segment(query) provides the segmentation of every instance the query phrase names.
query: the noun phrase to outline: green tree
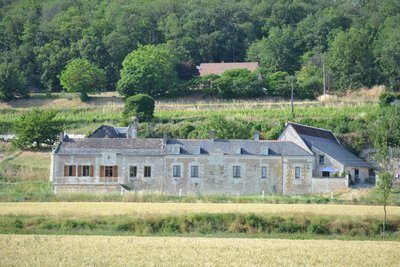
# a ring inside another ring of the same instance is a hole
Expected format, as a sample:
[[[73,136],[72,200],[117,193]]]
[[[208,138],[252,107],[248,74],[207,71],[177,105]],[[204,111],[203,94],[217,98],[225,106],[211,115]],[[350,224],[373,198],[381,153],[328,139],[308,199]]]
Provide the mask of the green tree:
[[[369,87],[375,84],[378,80],[379,76],[377,75],[374,63],[374,57],[372,53],[371,40],[371,33],[367,30],[363,29],[351,28],[347,31],[338,33],[330,46],[328,54],[328,64],[332,71],[333,78],[332,81],[334,87],[339,90],[356,89],[365,86]]]
[[[24,149],[28,149],[32,147],[40,148],[42,144],[52,145],[57,139],[58,134],[63,130],[60,121],[55,120],[56,114],[54,111],[46,110],[34,109],[32,110],[21,115],[21,116],[15,124],[13,131],[15,132],[16,136],[13,140],[13,143],[19,147]]]
[[[82,101],[86,101],[88,98],[87,94],[97,91],[104,87],[105,78],[105,74],[103,70],[99,69],[96,65],[87,60],[78,58],[71,61],[67,65],[60,75],[60,82],[63,87],[69,92],[80,92]]]
[[[25,84],[25,80],[21,73],[13,64],[9,63],[0,63],[0,101],[8,101],[13,99],[16,97],[24,97],[28,96],[28,92]]]
[[[154,100],[151,96],[144,94],[138,94],[127,98],[125,102],[124,115],[125,117],[129,117],[136,116],[136,117],[140,122],[147,121],[151,120],[153,117],[155,105],[155,101]]]
[[[299,69],[299,58],[302,52],[296,45],[293,27],[285,27],[283,28],[275,27],[270,30],[268,38],[264,38],[259,41],[252,44],[248,49],[247,56],[249,60],[260,62],[260,66],[267,68],[270,72],[285,71],[289,73],[293,73]]]
[[[394,175],[389,172],[385,171],[378,173],[377,189],[379,196],[378,200],[381,205],[383,206],[384,212],[383,228],[382,229],[382,230],[384,234],[386,230],[387,216],[387,211],[388,199],[392,191],[393,187],[393,176]]]
[[[128,97],[140,93],[144,93],[154,97],[171,95],[177,81],[177,75],[175,71],[176,57],[163,45],[148,45],[144,46],[140,46],[137,50],[132,51],[124,60],[122,64],[121,77],[117,85],[117,89],[121,95]]]
[[[390,86],[393,90],[400,91],[400,13],[396,16],[387,18],[382,26],[377,39],[374,45],[374,53],[378,62],[380,69],[384,76],[386,85]]]

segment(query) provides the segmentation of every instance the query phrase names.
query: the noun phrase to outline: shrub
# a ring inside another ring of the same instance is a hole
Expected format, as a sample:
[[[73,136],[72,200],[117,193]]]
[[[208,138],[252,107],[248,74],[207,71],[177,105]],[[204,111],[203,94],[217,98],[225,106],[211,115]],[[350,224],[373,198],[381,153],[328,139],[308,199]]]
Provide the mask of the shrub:
[[[379,97],[379,106],[382,107],[386,106],[390,106],[390,105],[395,99],[399,99],[400,101],[400,94],[393,93],[389,92],[383,92]]]
[[[125,104],[124,115],[125,117],[136,116],[139,121],[148,121],[152,119],[154,114],[155,102],[153,98],[148,95],[144,94],[138,94],[127,98]]]

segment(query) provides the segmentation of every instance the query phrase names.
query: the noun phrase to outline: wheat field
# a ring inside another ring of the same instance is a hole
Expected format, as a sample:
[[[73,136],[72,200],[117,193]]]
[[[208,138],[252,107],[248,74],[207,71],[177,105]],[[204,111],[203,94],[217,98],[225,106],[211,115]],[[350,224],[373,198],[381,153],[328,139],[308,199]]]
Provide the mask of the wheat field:
[[[217,238],[154,237],[67,236],[14,235],[0,235],[0,266],[142,266],[399,266],[400,258],[400,242],[377,241],[304,240]]]
[[[287,215],[322,215],[345,216],[372,217],[379,217],[383,216],[383,209],[379,206],[349,205],[298,204],[242,204],[234,203],[230,204],[220,203],[137,203],[115,202],[25,202],[21,203],[15,202],[4,202],[0,204],[0,215],[37,215],[58,216],[62,215],[69,216],[91,216],[124,215],[148,216],[155,215],[174,215],[192,213],[247,213],[264,214]],[[400,217],[400,206],[390,206],[388,209],[388,218],[396,218]]]

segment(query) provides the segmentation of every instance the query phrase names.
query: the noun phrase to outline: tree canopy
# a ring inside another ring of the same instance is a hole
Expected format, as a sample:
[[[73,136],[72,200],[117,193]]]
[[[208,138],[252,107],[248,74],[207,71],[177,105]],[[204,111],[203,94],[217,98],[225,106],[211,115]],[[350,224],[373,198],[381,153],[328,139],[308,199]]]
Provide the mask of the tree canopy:
[[[193,62],[194,66],[207,62],[236,62],[255,60],[270,73],[285,72],[294,75],[308,63],[302,59],[308,54],[322,54],[327,60],[326,69],[332,79],[329,85],[329,90],[339,90],[384,84],[395,90],[399,90],[399,29],[400,3],[395,0],[370,0],[366,1],[344,0],[333,1],[327,0],[241,0],[237,1],[221,0],[200,0],[196,1],[166,0],[145,1],[133,0],[69,0],[65,1],[55,0],[38,1],[24,0],[2,1],[0,12],[0,62],[14,65],[27,85],[49,92],[61,91],[62,86],[58,77],[68,63],[77,58],[86,59],[105,71],[105,85],[107,90],[116,90],[118,80],[118,88],[128,94],[146,92],[154,96],[166,95],[173,88],[183,89],[188,76],[179,74],[177,81],[179,86],[167,88],[177,76],[171,70],[171,63]],[[140,58],[142,70],[136,67],[128,68],[135,57]],[[153,76],[155,63],[163,70]],[[313,79],[311,88],[321,83],[322,77],[318,81]],[[129,77],[134,71],[141,79]],[[167,72],[171,75],[168,81],[163,77]],[[154,86],[147,85],[150,79],[154,79]],[[154,59],[154,54],[163,57]],[[323,67],[316,65],[319,70]]]
[[[175,65],[177,62],[175,57],[164,45],[147,45],[145,46],[141,46],[129,54],[122,63],[123,67],[121,71],[121,78],[118,82],[117,88],[120,93],[126,97],[128,97],[140,93],[145,93],[154,97],[157,96],[163,96],[171,94],[171,90],[174,89],[177,78],[177,74],[175,71]]]
[[[19,147],[24,149],[28,149],[33,147],[40,148],[41,144],[52,145],[57,139],[58,135],[62,130],[62,126],[59,121],[56,120],[56,112],[49,110],[34,109],[21,115],[15,125],[13,130],[17,136],[13,139],[13,143]]]
[[[60,78],[60,82],[63,87],[69,92],[77,92],[81,93],[81,99],[84,100],[88,98],[87,94],[97,91],[104,87],[105,78],[105,74],[103,70],[99,69],[96,65],[87,60],[83,59],[77,58],[68,63],[65,68],[61,73]]]

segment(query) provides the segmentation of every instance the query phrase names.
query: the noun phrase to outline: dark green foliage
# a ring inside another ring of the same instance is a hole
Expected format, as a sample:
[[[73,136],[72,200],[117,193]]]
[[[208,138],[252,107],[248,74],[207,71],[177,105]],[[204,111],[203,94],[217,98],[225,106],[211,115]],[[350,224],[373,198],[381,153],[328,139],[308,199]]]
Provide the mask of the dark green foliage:
[[[246,98],[257,97],[263,94],[263,90],[264,84],[261,77],[261,74],[257,73],[253,73],[246,69],[234,69],[225,71],[220,77],[212,76],[206,76],[201,79],[202,81],[198,86],[208,86],[202,90],[206,90],[206,95],[215,96],[222,98],[228,99],[237,98]]]
[[[33,109],[33,110],[25,113],[21,116],[14,126],[13,130],[17,136],[13,140],[14,144],[21,148],[26,149],[33,147],[40,148],[41,144],[52,145],[56,141],[59,134],[63,129],[60,122],[55,119],[56,114],[54,111],[48,110]]]
[[[390,106],[392,102],[394,102],[396,99],[400,101],[400,93],[383,92],[379,97],[379,106],[381,107]]]
[[[15,65],[7,63],[0,63],[0,101],[8,101],[13,99],[17,97],[28,97],[28,91],[26,87],[25,80],[20,70],[17,69]]]
[[[119,75],[124,57],[141,46],[164,44],[177,59],[171,69],[178,70],[180,79],[187,80],[196,73],[194,66],[204,62],[237,62],[249,60],[258,61],[271,72],[283,71],[294,75],[305,63],[301,61],[302,55],[309,52],[325,54],[329,50],[333,58],[328,67],[334,83],[331,89],[340,90],[383,83],[399,91],[399,4],[396,0],[342,1],[310,1],[306,0],[290,1],[234,1],[222,0],[176,1],[163,0],[153,1],[90,1],[86,0],[66,1],[53,0],[41,1],[18,0],[4,2],[0,11],[0,27],[2,31],[0,38],[0,62],[12,62],[25,78],[28,85],[50,92],[61,91],[61,86],[57,77],[68,62],[75,58],[83,58],[92,62],[105,71],[107,90],[114,90],[119,79],[125,80],[118,85],[124,95],[147,93],[153,96],[164,95],[175,96],[174,88],[182,88],[170,85],[176,77],[170,76],[168,83],[160,83],[151,88],[145,82],[144,86],[136,87]],[[318,88],[317,79],[310,79],[300,88]],[[159,76],[150,77],[154,71],[142,71],[148,80],[166,80]],[[194,62],[188,69],[184,63],[175,68],[175,63]],[[140,63],[147,65],[147,58]],[[160,69],[169,64],[164,62]]]
[[[152,119],[154,114],[155,102],[153,98],[148,95],[144,94],[138,94],[127,98],[125,102],[124,115],[126,117],[130,117],[134,116],[141,122],[148,121]]]

